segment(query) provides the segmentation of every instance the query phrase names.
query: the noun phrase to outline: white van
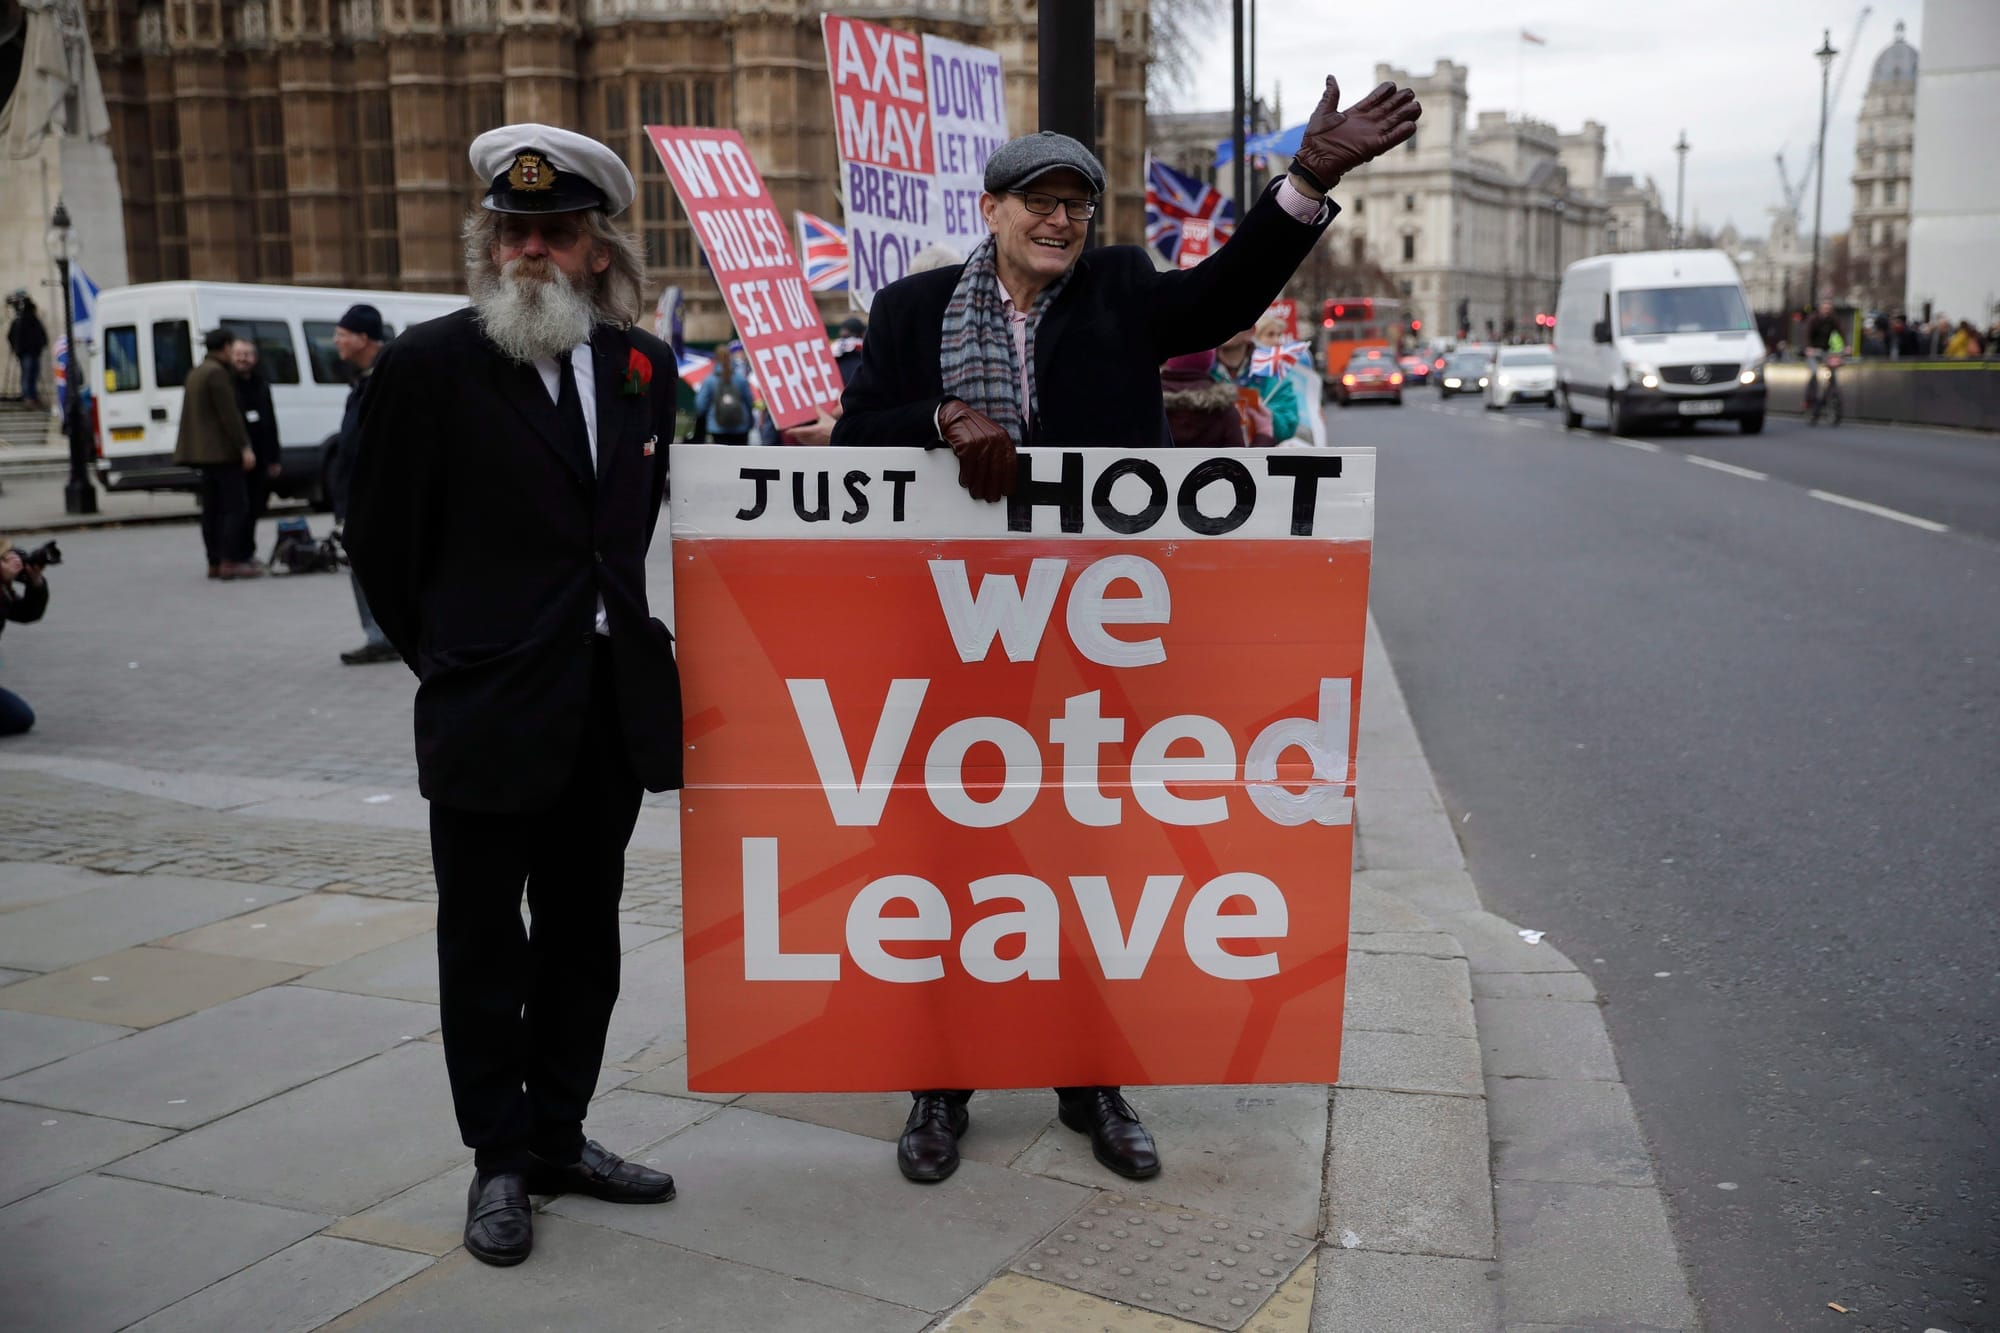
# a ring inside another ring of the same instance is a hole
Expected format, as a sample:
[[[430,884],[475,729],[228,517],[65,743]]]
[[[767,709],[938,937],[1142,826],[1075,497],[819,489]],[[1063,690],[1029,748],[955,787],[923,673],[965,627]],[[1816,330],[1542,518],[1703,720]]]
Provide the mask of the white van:
[[[337,319],[353,304],[373,304],[383,316],[385,336],[464,306],[465,297],[271,285],[181,281],[140,284],[103,290],[96,305],[94,363],[102,371],[95,397],[98,477],[107,491],[193,489],[197,474],[173,464],[185,379],[201,357],[204,332],[222,326],[254,342],[270,386],[282,450],[283,470],[273,489],[278,495],[322,502],[324,459],[342,420],[351,377],[336,355],[332,339]]]
[[[1568,427],[1580,426],[1585,411],[1607,418],[1615,435],[1644,425],[1718,418],[1736,421],[1745,435],[1762,430],[1766,407],[1765,350],[1734,262],[1720,250],[1681,250],[1602,255],[1568,265],[1559,294],[1554,342],[1559,394]]]

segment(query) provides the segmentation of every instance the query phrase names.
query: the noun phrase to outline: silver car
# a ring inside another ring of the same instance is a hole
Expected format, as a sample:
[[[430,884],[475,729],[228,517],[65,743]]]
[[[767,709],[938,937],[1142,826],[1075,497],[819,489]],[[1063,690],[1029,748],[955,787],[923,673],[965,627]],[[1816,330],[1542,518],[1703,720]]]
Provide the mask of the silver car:
[[[1488,410],[1500,410],[1521,399],[1539,399],[1547,406],[1554,407],[1556,390],[1556,367],[1552,348],[1546,345],[1499,346],[1488,374],[1485,389],[1485,405]]]

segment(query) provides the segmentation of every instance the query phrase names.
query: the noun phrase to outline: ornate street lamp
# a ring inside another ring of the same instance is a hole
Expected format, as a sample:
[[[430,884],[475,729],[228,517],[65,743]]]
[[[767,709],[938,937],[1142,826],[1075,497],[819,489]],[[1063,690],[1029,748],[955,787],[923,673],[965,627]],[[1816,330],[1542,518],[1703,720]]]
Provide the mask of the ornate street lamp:
[[[1824,155],[1828,101],[1828,82],[1831,62],[1838,53],[1830,44],[1830,30],[1823,29],[1823,46],[1814,53],[1822,65],[1822,101],[1817,150],[1817,171],[1815,209],[1811,263],[1811,278],[1807,295],[1808,310],[1816,311],[1819,298],[1819,263],[1821,232],[1821,208],[1824,186]]]
[[[57,267],[62,288],[65,340],[68,361],[63,408],[63,425],[70,456],[70,475],[65,490],[65,511],[70,514],[93,514],[98,512],[97,495],[89,477],[90,450],[80,401],[86,378],[82,370],[84,360],[75,338],[70,267],[72,259],[71,218],[59,197],[47,236],[48,250]]]

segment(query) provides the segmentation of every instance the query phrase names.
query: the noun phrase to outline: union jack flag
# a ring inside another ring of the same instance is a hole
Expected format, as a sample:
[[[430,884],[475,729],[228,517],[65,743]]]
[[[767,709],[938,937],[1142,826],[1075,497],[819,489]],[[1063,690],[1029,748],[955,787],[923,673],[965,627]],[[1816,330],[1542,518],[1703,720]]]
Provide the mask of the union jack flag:
[[[684,349],[677,358],[677,367],[680,380],[683,385],[691,389],[698,387],[713,369],[713,358],[706,354]]]
[[[1250,369],[1252,375],[1282,375],[1299,366],[1311,364],[1311,346],[1307,341],[1285,343],[1271,347],[1259,347],[1252,354]]]
[[[1177,262],[1182,241],[1182,221],[1188,219],[1206,219],[1214,224],[1214,244],[1219,247],[1234,230],[1234,206],[1211,186],[1184,174],[1149,156],[1147,167],[1146,209],[1147,213],[1147,242],[1169,262]]]
[[[809,289],[816,292],[844,292],[849,288],[850,262],[848,242],[843,229],[819,217],[800,211],[794,211],[799,234],[802,269]]]

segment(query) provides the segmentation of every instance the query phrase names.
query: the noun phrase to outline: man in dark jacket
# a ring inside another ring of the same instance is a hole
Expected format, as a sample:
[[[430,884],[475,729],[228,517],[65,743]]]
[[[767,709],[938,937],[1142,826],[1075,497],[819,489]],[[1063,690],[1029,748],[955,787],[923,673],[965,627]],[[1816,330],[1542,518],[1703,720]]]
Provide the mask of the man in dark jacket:
[[[8,328],[7,337],[10,350],[18,360],[21,376],[21,397],[24,405],[40,409],[46,406],[39,400],[39,379],[41,359],[48,345],[46,329],[39,319],[33,299],[21,295],[18,302],[16,313]]]
[[[672,1178],[609,1153],[582,1133],[619,987],[622,860],[645,791],[681,785],[679,680],[668,630],[649,614],[644,564],[666,484],[678,379],[670,347],[636,328],[646,270],[638,247],[608,221],[631,204],[634,178],[614,152],[581,134],[529,123],[490,131],[472,143],[472,165],[489,190],[466,226],[469,308],[407,330],[381,355],[363,400],[346,530],[354,565],[377,621],[419,679],[414,723],[420,786],[431,804],[444,1053],[461,1135],[476,1154],[464,1240],[477,1259],[500,1266],[524,1260],[533,1244],[528,1192],[578,1192],[614,1202],[657,1203],[673,1198]],[[524,884],[534,924],[530,935],[520,913]]]
[[[267,509],[273,481],[280,475],[282,453],[269,381],[259,365],[257,344],[240,336],[230,349],[236,397],[256,459],[256,466],[246,474],[247,503],[246,524],[246,545],[253,555],[257,548],[256,525]]]
[[[173,462],[196,469],[200,479],[201,529],[208,560],[208,577],[226,580],[252,578],[262,574],[249,543],[246,474],[257,465],[254,450],[235,393],[229,355],[236,336],[220,327],[205,334],[206,359],[190,371],[184,384],[181,414]]]
[[[960,462],[960,484],[981,500],[1011,495],[1018,481],[1017,444],[1145,448],[1171,444],[1158,369],[1170,357],[1211,348],[1256,322],[1318,240],[1336,210],[1325,194],[1344,174],[1410,138],[1420,111],[1413,94],[1385,82],[1346,112],[1339,111],[1337,83],[1330,77],[1287,176],[1266,191],[1222,250],[1192,269],[1160,273],[1139,246],[1115,246],[1084,253],[1085,235],[1106,183],[1103,167],[1084,145],[1050,130],[1009,141],[988,158],[979,207],[991,233],[962,264],[906,278],[880,291],[873,304],[860,367],[847,385],[834,444],[949,446]],[[1159,1160],[1153,1140],[1116,1087],[1057,1088],[1061,1122],[1090,1138],[1098,1162],[1131,1179],[1157,1175]],[[957,1141],[969,1125],[969,1090],[919,1090],[898,1146],[898,1168],[913,1181],[942,1181],[959,1165]]]
[[[359,304],[350,307],[337,322],[333,337],[336,354],[354,372],[336,445],[329,459],[326,487],[333,505],[336,524],[346,524],[353,466],[358,449],[358,435],[364,398],[384,342],[384,325],[380,313],[373,305]],[[357,665],[400,660],[400,655],[374,617],[357,570],[351,568],[351,579],[359,618],[365,636],[363,645],[340,653],[342,664]]]
[[[27,563],[6,538],[0,538],[0,630],[9,622],[31,623],[40,619],[46,610],[49,594],[43,568]],[[0,736],[23,734],[32,728],[36,716],[25,700],[8,689],[0,688]]]

